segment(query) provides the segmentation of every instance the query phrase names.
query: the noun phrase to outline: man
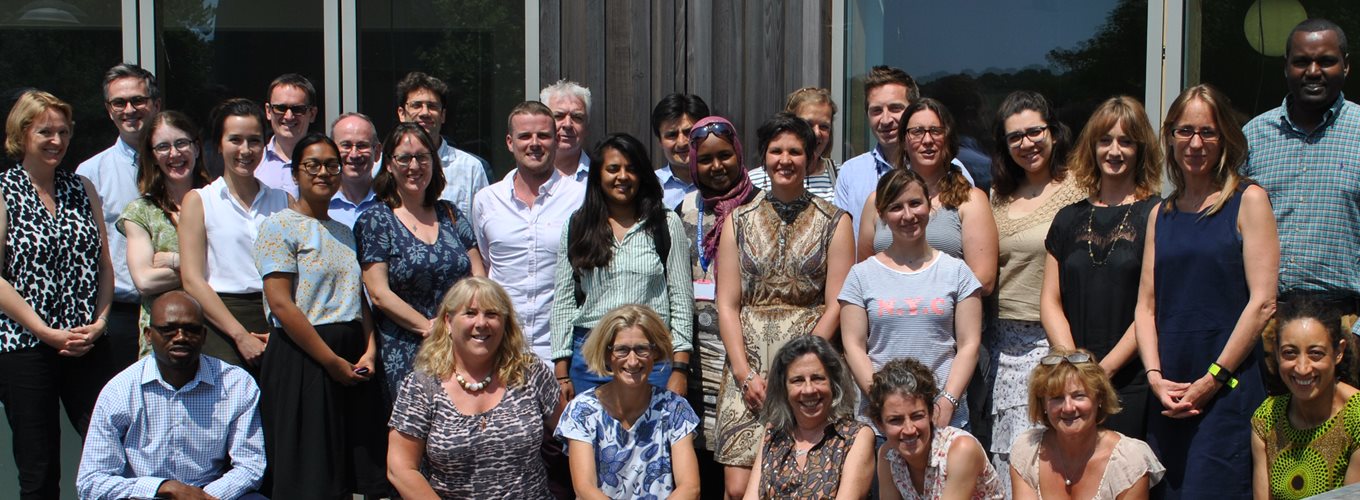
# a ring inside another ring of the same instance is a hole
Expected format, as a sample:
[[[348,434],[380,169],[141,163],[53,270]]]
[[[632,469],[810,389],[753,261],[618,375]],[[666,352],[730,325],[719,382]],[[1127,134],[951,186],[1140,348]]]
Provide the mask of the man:
[[[1334,23],[1324,19],[1309,19],[1295,26],[1287,40],[1284,72],[1289,92],[1281,105],[1254,118],[1244,128],[1250,153],[1241,174],[1258,182],[1269,194],[1278,225],[1280,245],[1279,281],[1280,301],[1300,292],[1323,294],[1348,314],[1356,314],[1360,291],[1360,172],[1354,166],[1360,159],[1360,107],[1344,99],[1342,88],[1349,71],[1346,34]],[[1360,333],[1360,324],[1351,330]]]
[[[338,146],[343,167],[340,188],[330,201],[328,212],[332,219],[343,223],[352,228],[361,213],[378,203],[372,188],[374,160],[381,148],[375,127],[370,119],[364,114],[352,112],[343,114],[332,123],[330,136]]]
[[[553,167],[554,154],[559,151],[552,111],[541,103],[529,101],[518,105],[509,113],[506,143],[516,162],[516,169],[506,178],[477,194],[473,216],[473,225],[482,259],[487,265],[489,277],[504,286],[512,299],[527,338],[536,354],[548,364],[552,362],[549,323],[554,287],[554,271],[558,256],[563,225],[584,200],[585,187]]]
[[[76,482],[81,499],[165,498],[186,499],[264,499],[251,491],[258,489],[266,466],[258,409],[259,390],[250,375],[242,369],[200,353],[206,334],[202,307],[185,292],[176,289],[157,298],[151,308],[151,322],[143,332],[154,353],[122,371],[105,386],[99,397],[86,438]]]
[[[138,351],[137,330],[140,311],[140,294],[131,279],[126,256],[127,240],[117,228],[118,219],[127,205],[141,195],[137,185],[138,171],[136,150],[161,106],[160,93],[154,76],[139,66],[131,64],[121,64],[111,68],[104,74],[103,89],[105,107],[118,132],[118,138],[111,147],[97,154],[78,166],[77,173],[91,181],[101,199],[111,260],[114,267],[114,299],[107,323],[111,347],[111,357],[119,369],[135,362]],[[157,267],[170,268],[172,263],[155,263]]]
[[[425,130],[433,141],[439,144],[437,154],[440,159],[446,183],[440,198],[454,203],[462,213],[467,214],[471,208],[474,195],[488,184],[490,168],[485,160],[468,152],[455,148],[440,133],[446,117],[445,97],[449,91],[447,85],[438,79],[421,72],[411,72],[397,84],[398,119],[403,122],[415,122]]]
[[[864,81],[867,114],[870,126],[878,143],[874,149],[850,159],[842,165],[835,187],[834,204],[851,215],[856,239],[862,210],[870,194],[874,192],[879,177],[891,170],[901,154],[903,145],[898,142],[899,132],[904,112],[910,103],[920,99],[920,90],[913,78],[900,69],[882,65],[874,67]],[[956,158],[953,163],[958,166],[971,184],[974,179]]]
[[[267,186],[284,190],[294,197],[298,197],[298,188],[291,172],[291,157],[294,147],[308,132],[310,126],[318,114],[318,109],[315,104],[316,92],[312,83],[300,74],[290,73],[280,76],[271,82],[265,107],[266,115],[269,120],[273,135],[266,147],[264,157],[255,172],[255,177]]]
[[[688,164],[690,151],[689,135],[694,123],[710,114],[708,105],[698,95],[675,93],[662,98],[653,109],[651,117],[651,127],[659,142],[666,164],[655,172],[664,190],[663,202],[668,209],[675,209],[681,202],[686,194],[697,189]]]
[[[550,108],[557,129],[555,157],[553,167],[564,176],[584,185],[586,181],[590,164],[589,154],[582,149],[587,134],[591,104],[591,91],[575,82],[564,80],[560,81],[541,90],[539,99]]]

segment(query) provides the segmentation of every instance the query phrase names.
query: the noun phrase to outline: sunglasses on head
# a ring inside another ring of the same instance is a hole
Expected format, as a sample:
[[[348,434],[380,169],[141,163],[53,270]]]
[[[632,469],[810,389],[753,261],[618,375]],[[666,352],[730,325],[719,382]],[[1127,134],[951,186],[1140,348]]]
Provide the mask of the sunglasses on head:
[[[734,136],[735,132],[730,125],[724,122],[712,122],[701,127],[693,129],[690,133],[691,142],[697,142],[706,139],[709,135],[714,134],[725,137],[730,141]]]
[[[1066,354],[1068,355],[1052,354],[1046,355],[1039,360],[1041,364],[1047,366],[1053,366],[1065,361],[1072,364],[1080,364],[1093,362],[1093,356],[1089,354],[1081,352]]]

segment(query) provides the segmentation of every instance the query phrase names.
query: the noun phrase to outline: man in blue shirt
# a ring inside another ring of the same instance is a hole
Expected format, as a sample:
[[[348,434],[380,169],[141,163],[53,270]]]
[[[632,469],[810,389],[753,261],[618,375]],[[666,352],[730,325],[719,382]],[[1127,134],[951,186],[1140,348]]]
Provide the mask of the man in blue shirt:
[[[355,222],[361,213],[378,203],[372,188],[374,162],[381,149],[375,126],[365,114],[352,112],[343,114],[332,123],[331,130],[331,138],[338,146],[342,164],[341,186],[330,202],[328,212],[331,218],[353,228]]]
[[[710,114],[709,107],[698,95],[675,93],[662,98],[654,108],[651,117],[651,127],[661,147],[663,157],[666,163],[655,172],[664,190],[663,203],[669,209],[676,209],[687,193],[697,190],[688,165],[690,150],[689,134],[694,123]]]
[[[254,174],[259,181],[272,188],[284,190],[294,197],[298,197],[298,187],[292,175],[292,152],[297,143],[306,136],[319,111],[316,102],[316,90],[311,81],[300,74],[289,73],[280,76],[271,82],[268,89],[268,99],[264,106],[270,125],[272,136],[266,146],[264,156]]]
[[[438,156],[446,184],[439,198],[452,202],[464,214],[469,214],[475,194],[487,186],[491,173],[488,163],[481,157],[455,147],[440,134],[447,117],[446,97],[451,91],[443,81],[419,71],[407,74],[397,85],[396,93],[398,101],[397,114],[400,121],[416,123],[429,134],[430,139],[437,144],[438,151],[433,152]]]
[[[254,492],[260,485],[266,466],[258,408],[259,390],[247,371],[200,353],[206,336],[202,307],[184,291],[175,290],[158,297],[151,308],[151,321],[144,333],[154,352],[112,378],[99,395],[87,435],[76,482],[80,498],[90,500],[135,498],[216,499],[263,499]]]

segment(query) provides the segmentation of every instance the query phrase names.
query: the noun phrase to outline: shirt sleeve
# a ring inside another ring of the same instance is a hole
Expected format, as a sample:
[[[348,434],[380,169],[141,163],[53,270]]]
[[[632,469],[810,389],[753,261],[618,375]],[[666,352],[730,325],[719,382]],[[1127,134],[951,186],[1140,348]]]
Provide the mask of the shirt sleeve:
[[[531,387],[536,388],[537,402],[544,419],[549,418],[556,409],[561,396],[560,387],[545,364],[536,363],[532,365],[529,379]]]
[[[391,417],[388,424],[390,428],[417,439],[425,440],[431,428],[431,418],[433,410],[430,395],[420,377],[426,376],[417,371],[409,374],[403,382],[394,403]]]
[[[255,242],[254,251],[257,268],[261,277],[274,273],[298,273],[298,268],[295,242],[290,240],[289,231],[282,226],[279,215],[285,212],[280,212],[265,220],[261,225]]]
[[[125,477],[128,467],[121,437],[126,433],[130,418],[127,402],[129,398],[121,384],[110,384],[101,392],[94,409],[87,431],[76,479],[76,487],[80,498],[95,500],[114,500],[132,497],[154,497],[160,485],[167,478],[145,477]]]
[[[957,285],[955,302],[961,301],[981,289],[981,284],[972,271],[962,260],[956,261]]]
[[[453,228],[458,241],[462,244],[464,248],[469,250],[477,248],[477,238],[469,218],[456,207],[451,206],[455,219]]]
[[[468,217],[471,223],[472,228],[483,263],[489,275],[493,265],[484,226],[485,222],[486,204],[490,203],[491,191],[487,190],[483,190],[474,195],[474,199],[472,212]]]
[[[853,305],[859,306],[867,309],[867,302],[864,296],[863,284],[861,276],[861,270],[863,265],[874,265],[866,261],[853,266],[847,275],[838,296],[838,300]]]
[[[670,314],[669,323],[672,332],[673,344],[673,352],[693,352],[693,326],[694,289],[688,241],[683,224],[679,216],[672,212],[667,212],[667,225],[671,242],[667,258],[667,284]]]
[[[565,445],[569,445],[568,441],[572,440],[595,444],[596,430],[601,409],[598,405],[592,404],[595,399],[593,392],[589,391],[585,393],[579,394],[566,405],[553,435]]]
[[[699,424],[699,419],[692,407],[686,399],[668,391],[664,391],[668,398],[666,416],[668,423],[665,435],[666,442],[672,445],[695,432]]]
[[[562,231],[555,270],[554,289],[550,320],[551,355],[554,360],[571,357],[572,353],[572,327],[579,308],[576,302],[573,275],[568,255],[568,233],[572,214],[562,226]]]
[[[223,372],[241,375],[239,379],[233,381],[230,392],[233,402],[241,402],[236,407],[237,413],[231,423],[231,427],[225,430],[227,434],[228,456],[232,466],[224,475],[203,487],[205,492],[220,499],[234,499],[259,488],[265,471],[266,460],[264,452],[263,436],[258,409],[260,392],[253,379],[239,371]]]
[[[381,262],[388,262],[390,258],[391,238],[390,223],[385,223],[383,215],[386,211],[378,206],[363,212],[358,218],[354,226],[356,245],[356,253],[361,264]]]

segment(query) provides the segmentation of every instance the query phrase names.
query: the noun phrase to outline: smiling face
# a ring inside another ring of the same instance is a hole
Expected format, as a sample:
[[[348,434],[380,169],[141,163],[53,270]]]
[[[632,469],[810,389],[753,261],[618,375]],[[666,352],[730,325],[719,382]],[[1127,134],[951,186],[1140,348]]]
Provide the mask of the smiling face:
[[[898,197],[886,206],[880,217],[892,232],[894,239],[901,239],[905,241],[915,241],[925,236],[926,227],[929,223],[930,207],[929,200],[920,184],[913,182],[908,184]]]
[[[299,139],[306,135],[310,125],[318,113],[318,109],[308,101],[306,91],[295,86],[285,84],[276,86],[270,93],[270,99],[266,109],[266,113],[275,134],[288,139]],[[309,106],[306,112],[296,113],[290,109],[280,113],[273,109],[274,105],[293,106]]]
[[[1039,139],[1035,140],[1029,137],[1028,131],[1038,128],[1045,128],[1049,125],[1036,110],[1024,110],[1005,119],[1004,128],[1007,136],[1019,134],[1018,141],[1010,144],[1009,153],[1013,161],[1028,173],[1043,171],[1049,168],[1053,151],[1051,132],[1045,130]]]
[[[1138,163],[1137,143],[1124,129],[1122,122],[1117,122],[1104,135],[1097,139],[1096,150],[1096,155],[1101,177],[1114,179],[1132,175],[1133,166]]]
[[[607,203],[613,207],[631,207],[637,194],[638,184],[638,166],[632,165],[627,156],[614,148],[605,148],[603,154],[600,185]]]
[[[1067,379],[1061,392],[1050,396],[1045,401],[1045,413],[1051,428],[1060,433],[1075,434],[1092,433],[1096,432],[1098,423],[1094,393],[1083,385],[1078,377],[1074,374]]]
[[[646,387],[648,383],[648,378],[654,366],[656,354],[645,334],[639,326],[634,325],[622,329],[616,332],[612,346],[606,354],[609,358],[609,365],[614,374],[614,380],[624,386],[639,387]],[[636,350],[644,347],[652,354],[646,358],[638,357]],[[623,351],[623,347],[631,348],[625,356],[619,356],[618,352]]]
[[[684,113],[679,118],[663,121],[658,128],[660,132],[659,141],[664,156],[672,168],[686,169],[691,146],[689,138],[690,133],[696,120]]]
[[[1175,141],[1173,150],[1175,162],[1187,176],[1210,175],[1218,163],[1222,152],[1219,141],[1205,141],[1201,134],[1196,134],[1187,139],[1172,137],[1168,139]],[[1192,99],[1186,102],[1181,115],[1175,124],[1175,129],[1190,129],[1201,132],[1208,130],[1217,131],[1218,127],[1216,118],[1210,105],[1200,99]]]
[[[1345,48],[1340,46],[1340,42],[1336,32],[1330,30],[1322,31],[1293,33],[1290,42],[1290,51],[1286,58],[1286,83],[1293,100],[1291,104],[1308,109],[1318,110],[1328,108],[1341,93],[1349,68],[1345,56]]]
[[[144,79],[137,77],[123,77],[111,81],[106,89],[106,109],[110,118],[118,128],[120,136],[132,144],[149,123],[149,119],[159,112],[159,102],[151,99],[147,83]]]
[[[192,174],[195,166],[198,153],[198,146],[187,132],[163,122],[153,128],[151,139],[152,149],[157,166],[170,184],[187,184],[192,182]]]
[[[706,187],[712,191],[722,193],[732,188],[740,179],[741,162],[732,144],[715,134],[710,134],[698,144],[696,167],[697,183]]]
[[[820,158],[826,156],[832,137],[832,127],[833,113],[830,105],[826,103],[808,103],[799,107],[795,116],[808,122],[814,131],[817,140],[816,151],[811,155],[815,158]]]
[[[552,167],[557,141],[554,122],[551,116],[535,114],[518,114],[510,118],[511,129],[506,138],[507,146],[515,160],[518,169],[536,175],[546,175]]]
[[[940,168],[946,164],[945,156],[947,147],[944,134],[937,135],[931,132],[937,130],[944,132],[943,125],[937,114],[929,109],[923,108],[907,117],[907,154],[912,169],[922,172],[938,172]],[[913,137],[913,130],[921,131],[920,137]]]
[[[331,173],[331,169],[340,169],[341,163],[337,149],[325,142],[319,142],[308,146],[302,152],[302,157],[296,160],[294,172],[294,178],[297,182],[299,189],[299,197],[303,200],[310,202],[328,203],[335,194],[339,188],[339,172]],[[317,174],[313,174],[308,172],[308,168],[318,168]]]
[[[547,104],[552,111],[554,120],[557,127],[557,147],[559,155],[566,155],[574,160],[579,157],[586,130],[588,118],[584,102],[572,94],[557,94],[552,97]]]
[[[440,130],[446,119],[446,115],[441,98],[432,91],[424,88],[417,88],[407,94],[406,101],[398,106],[398,116],[402,122],[415,122],[429,134],[432,140],[440,138]]]
[[[796,358],[788,367],[787,374],[784,382],[788,396],[788,402],[799,425],[806,427],[825,423],[829,417],[833,401],[833,393],[830,379],[824,366],[816,354],[809,353]]]
[[[930,407],[925,401],[912,395],[892,393],[885,398],[882,406],[881,419],[878,424],[886,439],[886,444],[904,457],[919,457],[929,453],[932,436]]]
[[[503,318],[499,312],[483,309],[478,298],[474,296],[465,307],[455,309],[445,316],[446,327],[452,337],[455,355],[464,359],[489,359],[494,356],[504,338],[504,329]]]
[[[1295,399],[1301,401],[1310,401],[1322,396],[1337,383],[1336,368],[1342,357],[1342,349],[1335,348],[1325,327],[1319,321],[1305,317],[1292,320],[1280,326],[1279,345],[1276,349],[1280,377],[1288,388]],[[1344,339],[1340,345],[1344,348]]]
[[[802,189],[808,160],[808,156],[803,143],[796,134],[790,131],[784,131],[775,136],[768,145],[764,157],[764,164],[772,187],[778,187]]]
[[[36,162],[48,168],[55,168],[59,166],[66,153],[69,146],[72,133],[71,124],[67,117],[56,109],[48,108],[35,116],[29,127],[25,131],[25,137],[23,143],[24,163]]]
[[[251,177],[262,158],[264,146],[263,125],[254,116],[229,116],[224,119],[222,139],[219,146],[227,172],[240,177]]]
[[[869,90],[866,96],[867,112],[871,128],[881,145],[895,145],[898,140],[898,131],[903,113],[909,104],[907,97],[907,87],[897,83],[889,83]]]
[[[347,182],[371,182],[372,170],[375,154],[382,147],[378,142],[375,129],[369,121],[356,116],[351,116],[342,119],[334,125],[332,137],[340,149],[343,168],[342,177]]]
[[[394,149],[392,161],[385,161],[384,165],[391,173],[399,191],[406,195],[419,199],[423,197],[426,189],[431,181],[434,161],[432,152],[416,136],[414,132],[402,135],[398,143]]]

